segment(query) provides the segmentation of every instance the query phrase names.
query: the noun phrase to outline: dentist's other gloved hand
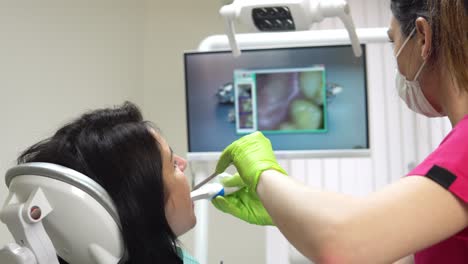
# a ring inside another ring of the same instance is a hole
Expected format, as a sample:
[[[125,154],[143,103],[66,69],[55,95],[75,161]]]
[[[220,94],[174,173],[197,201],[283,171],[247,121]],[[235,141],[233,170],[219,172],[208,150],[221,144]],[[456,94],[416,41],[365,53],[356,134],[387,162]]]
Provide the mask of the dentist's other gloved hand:
[[[224,172],[230,164],[234,164],[239,174],[243,181],[254,194],[256,190],[259,178],[263,171],[273,169],[278,171],[286,175],[287,174],[281,166],[277,162],[272,149],[271,142],[260,132],[254,132],[235,141],[224,150],[216,166],[216,171],[218,174]]]
[[[274,225],[270,216],[263,206],[256,193],[252,192],[245,184],[238,173],[232,176],[220,180],[225,187],[240,187],[240,190],[224,197],[219,196],[212,200],[212,204],[221,211],[232,215],[249,223],[259,225]]]

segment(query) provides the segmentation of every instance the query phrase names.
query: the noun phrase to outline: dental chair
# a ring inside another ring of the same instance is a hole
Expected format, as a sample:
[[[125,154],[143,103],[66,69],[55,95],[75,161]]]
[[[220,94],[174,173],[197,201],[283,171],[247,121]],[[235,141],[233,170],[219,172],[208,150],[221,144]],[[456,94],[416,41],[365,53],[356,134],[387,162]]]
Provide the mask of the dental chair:
[[[5,181],[10,192],[0,212],[0,220],[6,224],[16,243],[10,243],[0,249],[0,264],[59,264],[58,256],[70,264],[109,264],[122,263],[126,257],[123,242],[121,235],[119,218],[115,207],[110,197],[102,187],[88,177],[78,172],[59,165],[47,163],[28,163],[14,167],[6,172]]]

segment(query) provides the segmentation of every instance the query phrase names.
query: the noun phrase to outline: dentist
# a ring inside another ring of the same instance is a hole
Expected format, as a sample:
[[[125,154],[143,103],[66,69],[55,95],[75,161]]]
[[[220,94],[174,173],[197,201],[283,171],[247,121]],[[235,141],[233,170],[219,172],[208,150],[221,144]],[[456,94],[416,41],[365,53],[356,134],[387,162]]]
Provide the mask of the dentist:
[[[240,173],[225,183],[236,186],[247,185],[242,190],[229,196],[215,198],[212,203],[220,210],[233,215],[250,223],[262,225],[275,225],[300,252],[317,263],[390,263],[414,254],[414,262],[418,264],[441,263],[468,263],[468,58],[468,8],[466,0],[391,0],[392,19],[388,35],[393,44],[398,67],[396,78],[398,93],[410,109],[428,117],[448,116],[453,127],[452,131],[432,153],[412,171],[393,184],[364,198],[356,198],[345,195],[313,189],[302,185],[287,175],[277,162],[269,140],[258,131],[234,142],[224,150],[216,169],[220,174],[232,163]]]

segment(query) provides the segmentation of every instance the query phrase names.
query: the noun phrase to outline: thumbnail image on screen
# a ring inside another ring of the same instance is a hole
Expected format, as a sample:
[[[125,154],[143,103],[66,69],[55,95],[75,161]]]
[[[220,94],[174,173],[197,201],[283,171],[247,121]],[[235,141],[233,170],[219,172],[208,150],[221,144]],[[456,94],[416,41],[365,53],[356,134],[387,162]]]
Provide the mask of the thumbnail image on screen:
[[[249,83],[241,83],[236,85],[236,104],[237,114],[236,118],[237,126],[238,131],[242,131],[247,132],[255,131],[254,119],[254,105],[252,93],[252,88],[253,84]]]
[[[240,57],[234,57],[230,51],[203,52],[188,52],[184,54],[186,101],[189,152],[219,152],[236,140],[248,133],[261,130],[270,140],[274,150],[345,150],[369,148],[365,46],[363,44],[363,56],[356,58],[350,45],[331,46],[304,47],[245,50]]]
[[[234,78],[237,133],[241,134],[250,133],[258,130],[267,133],[319,133],[326,132],[326,93],[325,66],[315,66],[306,68],[292,69],[282,69],[234,70]]]

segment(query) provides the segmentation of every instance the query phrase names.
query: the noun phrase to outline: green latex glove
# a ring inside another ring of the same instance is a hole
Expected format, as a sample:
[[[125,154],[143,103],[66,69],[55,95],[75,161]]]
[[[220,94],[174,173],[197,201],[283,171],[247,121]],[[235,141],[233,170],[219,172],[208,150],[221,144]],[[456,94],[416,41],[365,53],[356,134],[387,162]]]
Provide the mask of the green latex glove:
[[[266,170],[273,169],[285,174],[286,173],[276,161],[270,141],[262,133],[257,131],[241,138],[235,141],[224,150],[216,166],[216,173],[223,173],[229,165],[233,163],[245,184],[255,193],[259,178],[262,172]]]
[[[221,183],[226,187],[241,187],[240,190],[224,197],[219,196],[212,200],[212,204],[221,211],[232,215],[249,223],[259,225],[274,225],[271,218],[261,202],[258,196],[247,187],[239,175],[240,174],[236,174],[221,180]]]

